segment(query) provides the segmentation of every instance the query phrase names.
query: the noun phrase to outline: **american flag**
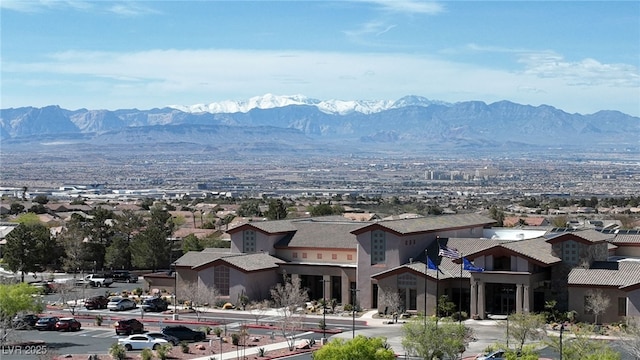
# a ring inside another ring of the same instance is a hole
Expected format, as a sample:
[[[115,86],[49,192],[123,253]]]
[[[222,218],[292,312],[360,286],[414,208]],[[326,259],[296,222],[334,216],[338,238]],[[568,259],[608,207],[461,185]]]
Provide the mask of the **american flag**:
[[[450,248],[446,246],[440,245],[440,247],[438,255],[452,259],[456,259],[460,258],[460,253],[454,248]]]

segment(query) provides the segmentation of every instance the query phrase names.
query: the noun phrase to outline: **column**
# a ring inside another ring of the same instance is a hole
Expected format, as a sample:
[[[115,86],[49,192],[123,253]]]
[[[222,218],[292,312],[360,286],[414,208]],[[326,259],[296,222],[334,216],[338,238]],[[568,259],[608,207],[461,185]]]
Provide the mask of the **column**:
[[[469,316],[473,319],[473,316],[478,314],[477,309],[478,311],[477,305],[478,299],[477,286],[477,281],[472,281],[471,285],[470,304],[470,312]]]
[[[522,313],[522,308],[523,298],[522,293],[523,289],[523,285],[521,284],[517,284],[516,287],[516,313]]]
[[[478,283],[478,299],[477,303],[478,309],[478,314],[481,320],[485,318],[485,307],[486,309],[485,300],[485,286],[484,282],[480,281]]]
[[[348,304],[350,301],[350,296],[351,292],[350,285],[350,281],[347,273],[343,270],[341,274],[341,289],[342,297],[339,301],[343,304]]]
[[[322,293],[325,298],[326,298],[327,302],[334,296],[331,292],[331,276],[329,275],[323,275],[323,280],[322,278],[323,286]]]
[[[524,287],[524,294],[523,311],[525,314],[530,312],[530,299],[531,295],[529,291],[529,287],[530,286],[526,285]]]

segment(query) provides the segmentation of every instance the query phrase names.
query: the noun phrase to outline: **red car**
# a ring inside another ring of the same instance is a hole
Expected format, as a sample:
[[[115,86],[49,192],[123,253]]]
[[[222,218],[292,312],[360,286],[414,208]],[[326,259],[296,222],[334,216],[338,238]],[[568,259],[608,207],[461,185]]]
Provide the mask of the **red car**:
[[[108,298],[102,295],[98,295],[85,300],[85,306],[88,310],[97,309],[106,309],[108,304],[109,300]]]
[[[136,333],[144,333],[144,325],[139,321],[135,319],[126,319],[124,320],[120,320],[114,323],[115,329],[117,335],[125,334],[126,335],[130,335]]]
[[[55,326],[55,330],[60,331],[79,331],[81,328],[81,323],[75,319],[73,318],[61,318],[56,322]]]

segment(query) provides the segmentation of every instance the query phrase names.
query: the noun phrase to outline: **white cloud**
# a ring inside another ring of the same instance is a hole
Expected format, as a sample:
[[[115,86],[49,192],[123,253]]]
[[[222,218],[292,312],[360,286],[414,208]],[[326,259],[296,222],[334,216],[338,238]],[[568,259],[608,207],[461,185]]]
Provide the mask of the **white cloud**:
[[[0,8],[10,10],[22,12],[38,12],[51,9],[68,9],[85,10],[91,8],[92,4],[88,1],[72,0],[63,1],[59,0],[36,0],[32,1],[18,0],[2,0],[0,3]]]
[[[594,59],[587,58],[579,61],[566,61],[561,55],[551,52],[544,52],[540,53],[534,53],[524,54],[520,57],[519,62],[525,65],[524,73],[544,78],[559,78],[565,80],[568,85],[590,86],[605,85],[617,87],[640,87],[640,76],[639,69],[634,66],[626,64],[604,64]]]
[[[440,4],[434,1],[426,1],[404,0],[375,0],[370,2],[377,4],[385,10],[393,12],[415,14],[415,13],[428,14],[437,14],[444,11],[444,7]]]
[[[591,112],[603,109],[615,109],[638,115],[638,90],[610,81],[592,81],[590,85],[577,87],[566,79],[577,79],[579,74],[600,74],[599,79],[615,79],[608,71],[621,75],[618,68],[586,60],[579,63],[580,72],[572,66],[561,66],[564,62],[557,56],[536,57],[528,56],[527,71],[516,72],[447,61],[439,58],[400,53],[388,54],[372,53],[366,54],[296,51],[194,50],[179,50],[171,49],[127,53],[70,51],[52,55],[49,61],[26,63],[3,63],[4,86],[12,87],[12,102],[20,92],[25,98],[25,105],[40,105],[27,102],[31,93],[41,92],[43,88],[31,89],[27,80],[35,78],[47,79],[52,90],[49,99],[64,106],[70,101],[76,102],[68,107],[106,108],[125,108],[129,107],[148,108],[174,104],[190,105],[230,99],[243,100],[259,94],[301,94],[322,99],[380,99],[391,100],[412,94],[451,102],[473,100],[492,102],[504,99],[525,104],[547,104],[574,112]],[[567,68],[567,74],[562,74],[562,68]]]

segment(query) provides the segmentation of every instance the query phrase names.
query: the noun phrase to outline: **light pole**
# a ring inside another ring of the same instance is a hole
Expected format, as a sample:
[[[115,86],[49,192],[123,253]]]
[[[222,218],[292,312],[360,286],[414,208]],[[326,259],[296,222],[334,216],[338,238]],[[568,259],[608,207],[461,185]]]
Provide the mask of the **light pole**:
[[[325,290],[326,286],[325,284],[330,281],[328,280],[323,279],[319,281],[322,283],[323,303],[323,310],[322,308],[323,315],[323,321],[322,325],[323,335],[321,342],[323,346],[326,342],[327,338],[326,337],[326,326],[327,328],[326,319],[326,299]]]
[[[352,296],[352,338],[355,338],[355,324],[356,304],[356,294],[359,290],[354,288],[352,290],[351,288]]]
[[[174,283],[174,307],[173,320],[178,320],[179,317],[177,311],[177,268],[175,263],[172,263],[171,265],[173,269]]]
[[[559,338],[559,350],[560,360],[564,359],[563,358],[563,337],[564,325],[564,321],[561,325],[560,329]]]
[[[509,325],[510,305],[510,296],[512,289],[510,288],[507,288],[503,289],[507,296],[506,303],[507,301],[506,321],[506,344],[507,350],[509,347]]]

